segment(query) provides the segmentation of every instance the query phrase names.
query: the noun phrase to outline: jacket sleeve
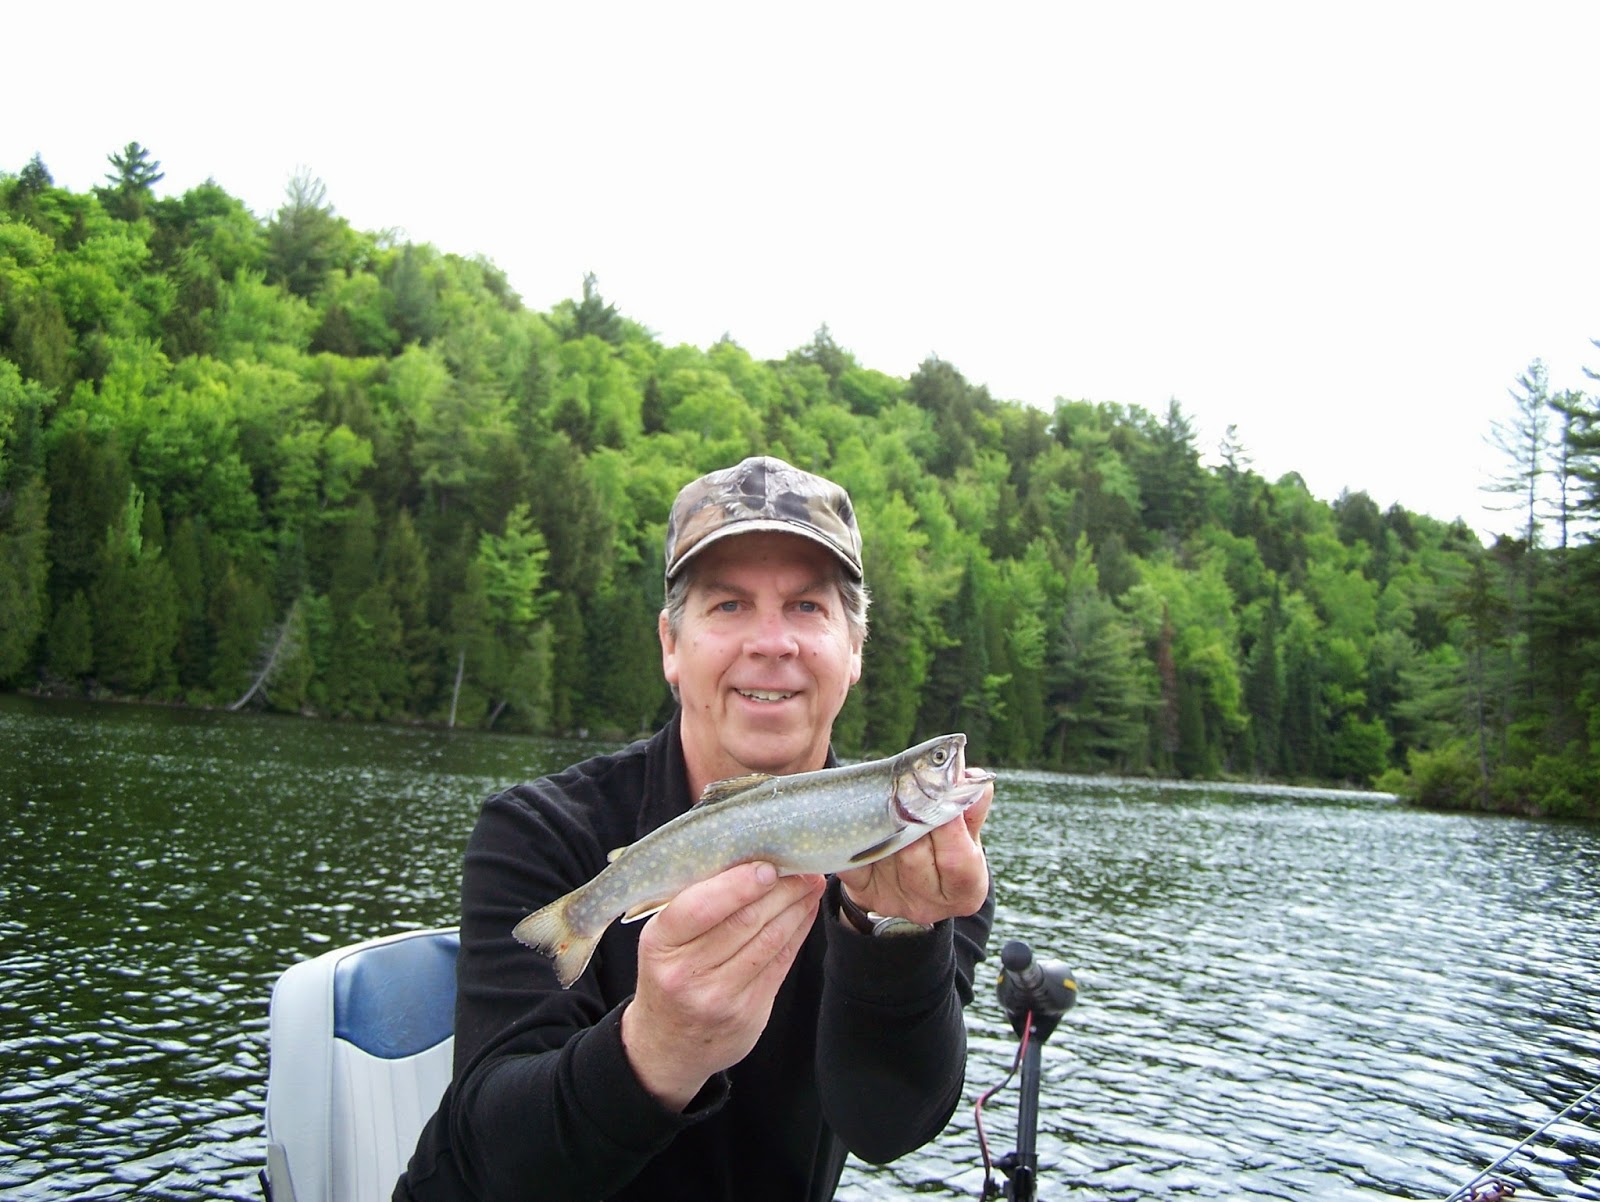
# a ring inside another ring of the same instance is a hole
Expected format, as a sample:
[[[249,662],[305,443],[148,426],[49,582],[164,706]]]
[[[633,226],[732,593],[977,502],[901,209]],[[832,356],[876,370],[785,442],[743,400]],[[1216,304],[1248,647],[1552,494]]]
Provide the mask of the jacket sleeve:
[[[564,822],[560,796],[532,797],[526,785],[488,800],[469,841],[464,862],[461,949],[457,970],[455,1077],[425,1131],[396,1197],[416,1199],[600,1198],[622,1186],[681,1132],[721,1107],[728,1089],[725,1077],[711,1081],[683,1115],[669,1111],[643,1089],[627,1060],[620,1033],[620,1015],[631,985],[620,995],[606,982],[633,979],[634,965],[626,937],[603,939],[592,971],[569,990],[560,989],[548,959],[515,942],[510,930],[525,913],[588,879],[605,861],[598,837],[580,821]]]
[[[854,1154],[870,1163],[886,1163],[921,1146],[941,1132],[960,1100],[966,1059],[964,1008],[972,1000],[975,965],[985,951],[994,911],[993,881],[983,907],[973,916],[940,922],[926,935],[865,936],[838,920],[839,882],[831,881],[823,906],[828,939],[817,1049],[817,1074],[822,1104],[829,1124]]]

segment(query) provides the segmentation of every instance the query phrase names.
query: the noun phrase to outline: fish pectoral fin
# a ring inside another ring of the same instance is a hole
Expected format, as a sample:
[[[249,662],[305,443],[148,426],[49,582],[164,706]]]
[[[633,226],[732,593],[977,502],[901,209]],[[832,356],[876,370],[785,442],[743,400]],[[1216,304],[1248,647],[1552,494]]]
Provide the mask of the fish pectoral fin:
[[[884,839],[852,855],[848,861],[852,864],[862,864],[869,863],[881,857],[889,851],[900,837],[901,832],[897,831]]]
[[[636,904],[623,913],[620,919],[624,924],[642,920],[651,916],[665,908],[672,898],[661,899],[644,901]]]
[[[771,774],[757,773],[712,782],[706,786],[695,806],[712,804],[738,794],[772,779]]]

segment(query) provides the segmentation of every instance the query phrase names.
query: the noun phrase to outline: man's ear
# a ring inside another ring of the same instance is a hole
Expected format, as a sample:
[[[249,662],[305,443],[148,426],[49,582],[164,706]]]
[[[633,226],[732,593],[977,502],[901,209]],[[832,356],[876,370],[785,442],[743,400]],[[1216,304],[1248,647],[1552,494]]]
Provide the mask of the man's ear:
[[[662,609],[658,616],[658,636],[662,650],[662,664],[663,676],[668,684],[674,686],[678,685],[678,671],[676,641],[671,631],[666,609]]]

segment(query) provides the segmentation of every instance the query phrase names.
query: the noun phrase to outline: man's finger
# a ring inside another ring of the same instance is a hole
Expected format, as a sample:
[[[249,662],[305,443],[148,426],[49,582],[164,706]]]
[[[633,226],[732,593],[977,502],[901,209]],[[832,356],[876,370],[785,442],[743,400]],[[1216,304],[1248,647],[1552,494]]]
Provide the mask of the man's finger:
[[[759,862],[737,866],[681,892],[667,908],[650,920],[659,927],[651,935],[663,952],[701,942],[695,957],[707,966],[719,966],[734,958],[750,941],[762,938],[765,928],[789,907],[807,905],[810,895],[821,892],[821,878],[809,876],[780,877],[770,863]],[[768,938],[772,944],[763,960],[786,941],[786,934]]]
[[[750,929],[748,938],[733,951],[721,967],[732,967],[759,990],[771,993],[787,973],[811,929],[825,888],[825,878],[810,875],[785,878],[783,892],[792,898],[779,912]],[[769,983],[766,979],[774,975],[778,979]],[[781,892],[774,889],[774,898]]]
[[[735,866],[706,880],[695,883],[678,894],[667,907],[652,919],[658,938],[673,944],[687,943],[720,925],[737,912],[771,892],[779,878],[773,865],[763,860]]]
[[[991,782],[978,799],[971,804],[962,814],[965,826],[975,841],[979,841],[979,832],[987,817],[993,802],[994,796],[993,784]]]

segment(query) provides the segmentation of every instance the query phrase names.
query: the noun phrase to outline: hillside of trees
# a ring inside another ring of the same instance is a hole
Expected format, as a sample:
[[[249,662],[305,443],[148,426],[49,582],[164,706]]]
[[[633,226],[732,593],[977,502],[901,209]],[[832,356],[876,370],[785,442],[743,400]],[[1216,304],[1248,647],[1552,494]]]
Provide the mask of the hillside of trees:
[[[0,686],[209,706],[243,704],[331,718],[441,723],[619,739],[649,729],[671,711],[655,638],[665,517],[677,489],[696,474],[766,451],[839,480],[857,501],[874,604],[863,679],[835,729],[841,755],[889,752],[946,729],[968,732],[974,762],[1072,771],[1381,785],[1423,802],[1563,815],[1600,813],[1600,559],[1580,532],[1600,514],[1600,409],[1582,394],[1549,395],[1537,363],[1518,384],[1504,429],[1508,488],[1526,489],[1527,537],[1485,548],[1469,529],[1346,492],[1330,503],[1311,496],[1298,476],[1262,479],[1234,430],[1209,468],[1177,401],[1160,414],[1105,401],[1059,400],[1053,412],[995,398],[937,357],[902,379],[861,364],[824,329],[781,360],[757,361],[730,338],[709,347],[665,346],[583,280],[581,296],[535,313],[492,264],[350,227],[306,176],[265,221],[213,183],[161,199],[159,165],[136,143],[112,156],[106,184],[82,195],[56,186],[40,158],[0,178]]]

